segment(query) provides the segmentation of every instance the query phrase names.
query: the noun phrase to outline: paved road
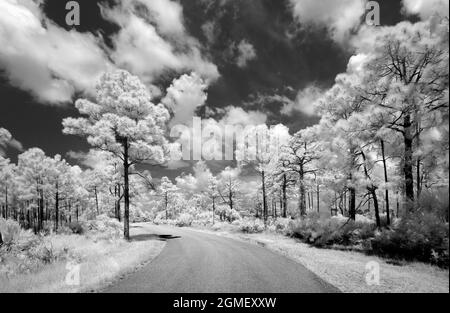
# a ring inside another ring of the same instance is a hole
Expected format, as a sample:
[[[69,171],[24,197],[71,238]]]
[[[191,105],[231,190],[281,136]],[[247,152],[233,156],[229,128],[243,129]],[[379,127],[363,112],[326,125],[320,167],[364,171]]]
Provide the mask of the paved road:
[[[154,260],[144,267],[109,286],[102,292],[165,292],[170,293],[187,292],[248,293],[271,292],[338,292],[336,288],[326,283],[301,265],[289,259],[262,247],[256,245],[227,238],[186,229],[165,226],[143,225],[148,235],[136,235],[134,240],[148,240],[152,238],[160,238],[167,241],[165,248]]]

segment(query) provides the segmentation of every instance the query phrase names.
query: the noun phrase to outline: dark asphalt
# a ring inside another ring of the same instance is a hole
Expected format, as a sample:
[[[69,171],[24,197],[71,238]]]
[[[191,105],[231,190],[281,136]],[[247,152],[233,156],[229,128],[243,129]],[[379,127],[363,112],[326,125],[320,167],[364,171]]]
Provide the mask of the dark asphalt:
[[[322,280],[303,266],[281,255],[275,253],[263,247],[219,236],[186,229],[166,226],[142,225],[149,234],[136,236],[134,240],[147,240],[159,238],[168,242],[160,254],[146,266],[105,288],[102,292],[155,292],[178,293],[202,293],[206,292],[223,293],[307,293],[338,292],[338,289]]]

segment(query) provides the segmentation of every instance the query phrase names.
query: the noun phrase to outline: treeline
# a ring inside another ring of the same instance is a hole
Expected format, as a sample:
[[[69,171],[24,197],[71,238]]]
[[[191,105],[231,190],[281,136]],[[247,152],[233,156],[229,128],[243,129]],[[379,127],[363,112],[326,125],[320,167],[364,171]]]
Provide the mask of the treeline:
[[[103,165],[99,168],[82,170],[79,166],[72,166],[59,155],[52,157],[47,156],[40,148],[31,148],[19,155],[17,165],[0,156],[1,217],[6,219],[10,218],[18,221],[23,228],[32,229],[36,233],[43,231],[48,232],[52,231],[57,232],[60,227],[78,221],[82,216],[85,220],[104,213],[116,217],[119,221],[122,219],[121,204],[123,197],[123,188],[121,168],[114,159],[106,154],[102,154]],[[133,187],[138,192],[148,188],[146,182],[139,178],[133,180]]]

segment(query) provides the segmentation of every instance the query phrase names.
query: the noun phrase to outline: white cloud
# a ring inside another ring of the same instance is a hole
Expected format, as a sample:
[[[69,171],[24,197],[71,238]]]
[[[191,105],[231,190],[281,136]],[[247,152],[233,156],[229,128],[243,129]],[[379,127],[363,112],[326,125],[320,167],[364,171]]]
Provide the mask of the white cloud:
[[[19,151],[23,151],[23,147],[22,143],[12,137],[11,133],[6,129],[2,128],[0,128],[0,156],[3,156],[5,153],[7,148],[10,147]]]
[[[216,30],[216,26],[214,22],[215,21],[206,21],[201,27],[203,33],[210,44],[214,43],[216,36],[215,32]]]
[[[141,12],[137,13],[134,5],[137,1],[127,1],[113,8],[103,7],[102,11],[105,18],[121,25],[121,30],[112,38],[115,48],[111,55],[112,58],[118,66],[126,68],[143,78],[145,82],[150,82],[156,77],[168,70],[182,71],[191,70],[195,71],[209,82],[217,79],[219,75],[217,67],[202,56],[199,42],[185,32],[182,22],[182,16],[179,6],[169,1],[158,0],[157,2],[140,0],[141,3],[145,3],[150,13]],[[163,38],[162,34],[171,34],[173,38]],[[157,25],[151,24],[147,21],[155,21]],[[170,16],[169,20],[163,19],[166,15]],[[157,11],[157,18],[153,17]],[[175,12],[169,13],[170,9]]]
[[[253,125],[264,124],[267,119],[267,115],[259,111],[245,111],[241,107],[229,106],[225,108],[225,114],[219,122],[223,125]]]
[[[244,40],[240,41],[240,42],[237,47],[238,55],[237,54],[236,64],[240,67],[242,68],[246,66],[248,62],[256,58],[256,52],[254,46],[250,43],[244,39]]]
[[[241,168],[238,167],[234,168],[227,166],[225,169],[220,172],[219,177],[223,178],[224,179],[229,179],[229,178],[233,179],[237,179],[239,176],[241,172]]]
[[[31,92],[40,102],[54,104],[71,102],[75,91],[93,95],[94,87],[99,77],[103,72],[116,67],[124,67],[140,77],[154,92],[159,93],[151,83],[154,79],[168,70],[181,72],[194,70],[209,82],[215,80],[219,75],[217,67],[202,56],[200,42],[187,34],[184,26],[182,6],[178,2],[167,0],[126,0],[111,7],[102,7],[103,16],[122,27],[113,38],[114,49],[107,49],[102,38],[88,33],[80,33],[74,30],[66,31],[48,19],[42,11],[42,1],[24,0],[1,0],[0,5],[0,70],[4,70],[12,85]]]
[[[310,85],[305,88],[301,90],[297,93],[296,99],[293,101],[285,97],[280,98],[284,104],[280,112],[286,116],[294,111],[298,111],[310,116],[316,115],[316,104],[317,102],[323,94],[323,90],[313,85]]]
[[[200,192],[206,190],[209,184],[209,179],[212,175],[211,172],[204,161],[199,161],[194,165],[193,170],[194,174],[183,175],[176,178],[176,185],[182,190],[193,192]]]
[[[75,91],[91,92],[99,75],[110,66],[108,61],[103,52],[99,47],[98,39],[90,34],[83,34],[73,31],[67,31],[55,25],[42,14],[38,3],[28,0],[1,0],[0,5],[0,68],[4,69],[12,84],[16,86],[29,91],[41,101],[51,103],[60,103],[70,101]]]
[[[403,9],[405,13],[410,14],[416,14],[420,16],[423,20],[427,19],[437,13],[443,15],[448,16],[449,8],[449,0],[402,0]]]
[[[135,2],[143,4],[149,9],[150,13],[149,18],[155,21],[157,25],[159,33],[170,35],[183,34],[185,30],[183,22],[183,10],[181,5],[177,2],[172,1],[168,0],[135,0]]]
[[[196,109],[204,105],[207,98],[205,90],[207,86],[203,80],[195,73],[191,73],[190,75],[185,74],[173,81],[169,88],[168,87],[166,96],[162,100],[163,103],[174,111],[174,116],[171,121],[171,125],[181,124],[192,125],[192,118],[195,114]]]
[[[365,0],[342,0],[338,1],[334,0],[323,0],[319,1],[315,0],[290,0],[292,7],[294,16],[302,26],[308,25],[325,26],[329,30],[331,38],[337,42],[342,43],[346,42],[350,34],[351,30],[359,25],[361,16],[365,13]]]
[[[77,161],[80,164],[92,169],[100,170],[104,170],[110,165],[109,161],[111,161],[111,155],[107,152],[102,151],[93,149],[91,149],[87,152],[81,151],[71,151],[67,152],[67,156],[72,159]]]

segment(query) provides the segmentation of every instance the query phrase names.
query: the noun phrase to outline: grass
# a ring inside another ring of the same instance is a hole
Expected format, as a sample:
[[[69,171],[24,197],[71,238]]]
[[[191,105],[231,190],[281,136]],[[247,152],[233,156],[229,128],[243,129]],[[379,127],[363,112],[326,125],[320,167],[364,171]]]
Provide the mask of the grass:
[[[52,247],[56,251],[63,249],[69,250],[69,261],[80,264],[80,284],[73,286],[66,284],[66,277],[70,270],[66,268],[67,261],[59,261],[42,267],[35,273],[19,274],[9,277],[5,275],[0,276],[0,293],[11,292],[84,292],[96,291],[110,282],[124,275],[157,256],[166,244],[162,241],[156,240],[133,241],[129,242],[122,239],[98,239],[94,236],[66,235],[53,235],[48,238]],[[139,228],[132,228],[132,235],[139,235],[145,231]]]
[[[195,229],[199,231],[211,232],[219,235],[247,241],[252,243],[261,245],[294,260],[307,268],[326,281],[340,289],[342,292],[357,293],[449,293],[449,271],[428,264],[417,262],[395,262],[375,256],[369,256],[359,252],[315,248],[296,239],[277,234],[267,232],[256,234],[244,234],[230,227],[225,230],[214,232],[204,229]],[[367,273],[366,264],[372,261],[378,262],[380,269],[380,285],[368,285],[365,278]]]

